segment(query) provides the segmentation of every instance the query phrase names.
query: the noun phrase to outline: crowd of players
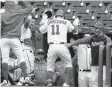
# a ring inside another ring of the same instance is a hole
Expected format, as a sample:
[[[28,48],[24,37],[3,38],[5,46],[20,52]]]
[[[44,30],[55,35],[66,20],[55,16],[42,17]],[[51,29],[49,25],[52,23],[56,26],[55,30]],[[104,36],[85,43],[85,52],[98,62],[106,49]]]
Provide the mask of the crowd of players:
[[[47,86],[51,87],[52,86],[70,86],[89,87],[98,87],[98,72],[99,68],[98,64],[99,52],[99,45],[104,45],[111,44],[111,40],[108,36],[103,33],[104,28],[103,24],[99,22],[94,25],[94,34],[90,35],[89,33],[84,35],[84,38],[83,38],[76,40],[73,37],[70,41],[70,43],[67,43],[67,32],[72,32],[75,37],[78,33],[78,23],[79,23],[78,19],[74,20],[73,24],[68,20],[64,19],[64,11],[60,10],[57,11],[54,18],[50,19],[48,19],[48,15],[46,14],[42,14],[42,19],[39,25],[34,25],[35,22],[36,8],[33,8],[30,3],[26,2],[22,2],[6,1],[5,4],[4,9],[5,7],[5,12],[1,14],[1,24],[2,22],[1,31],[1,48],[2,72],[2,80],[0,85],[18,85]],[[45,53],[43,49],[36,49],[32,46],[31,37],[32,35],[31,30],[40,32],[41,34],[47,33],[47,38],[49,46],[48,52],[47,54],[47,58],[45,58]],[[106,87],[106,73],[105,75],[106,69],[106,56],[104,52],[103,65],[103,86]],[[69,50],[70,47],[72,47],[74,51],[75,55],[72,59]],[[78,85],[77,83],[78,80]]]

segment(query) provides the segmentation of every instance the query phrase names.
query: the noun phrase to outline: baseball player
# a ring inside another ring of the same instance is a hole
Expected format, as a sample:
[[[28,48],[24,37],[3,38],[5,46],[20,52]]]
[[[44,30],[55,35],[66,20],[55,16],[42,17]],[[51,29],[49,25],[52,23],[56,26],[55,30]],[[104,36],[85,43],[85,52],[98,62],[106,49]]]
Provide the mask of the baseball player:
[[[20,68],[19,61],[15,55],[14,55],[12,51],[10,53],[9,63],[8,61],[8,66],[9,74],[13,80],[13,81],[17,81],[15,82],[19,81],[19,80],[22,76],[22,72]]]
[[[64,82],[63,86],[68,86],[69,84],[68,80],[69,78],[69,73],[70,75],[69,71],[71,71],[72,65],[71,56],[69,51],[65,46],[64,44],[67,43],[67,32],[72,32],[74,30],[74,26],[71,23],[71,22],[65,19],[64,18],[64,12],[62,10],[58,10],[55,15],[55,18],[54,18],[49,21],[44,23],[44,25],[43,25],[39,28],[40,32],[44,34],[45,33],[47,32],[48,36],[47,41],[48,39],[49,48],[47,56],[47,66],[48,76],[47,74],[48,80],[48,86],[52,86],[52,75],[54,71],[55,62],[58,57],[60,57],[64,64],[65,68],[65,84]]]
[[[78,77],[78,86],[81,87],[89,87],[90,83],[89,79],[90,79],[89,75],[91,72],[91,49],[89,44],[81,44],[79,45],[78,46],[77,50],[78,58],[77,56],[78,60],[78,64],[79,70],[78,74],[79,72]],[[85,34],[84,37],[85,38],[91,36],[89,34]]]
[[[46,84],[46,80],[47,74],[46,76],[47,72],[47,63],[44,56],[44,51],[41,49],[37,49],[35,53],[35,57],[34,70],[35,76],[33,81],[35,84],[35,85],[39,86],[37,85],[45,86]]]
[[[83,38],[75,41],[71,43],[66,45],[66,47],[70,47],[74,45],[82,44],[86,44],[86,43],[90,44],[91,48],[91,53],[92,57],[91,61],[92,59],[91,64],[91,74],[89,75],[90,79],[90,85],[88,86],[93,87],[98,87],[98,73],[99,67],[98,69],[99,65],[98,67],[99,52],[99,45],[106,45],[112,42],[110,38],[103,33],[104,27],[105,26],[101,23],[100,22],[96,23],[94,27],[95,27],[95,34],[87,38]],[[106,65],[105,67],[106,63],[106,55],[104,52],[103,61],[103,87],[106,87],[106,82],[105,84],[106,76],[105,77],[106,73],[105,75],[106,71]]]
[[[30,28],[29,29],[28,24],[30,24],[31,21],[29,21],[29,23],[26,25],[25,26],[26,22],[22,25],[21,30],[21,39],[20,37],[21,42],[24,55],[26,63],[27,70],[27,74],[29,77],[30,78],[33,73],[34,69],[34,56],[33,51],[34,53],[33,49],[34,51],[31,40],[30,39],[32,34]],[[29,81],[32,85],[34,83],[29,79]],[[18,85],[22,85],[20,81],[18,84]],[[29,16],[28,15],[28,17],[29,17]]]
[[[62,61],[58,59],[56,60],[56,64],[55,64],[55,71],[57,73],[58,76],[55,84],[56,86],[63,86],[65,80],[65,72],[64,71],[65,71],[65,67],[63,61]],[[71,77],[70,77],[69,82],[70,82],[70,86],[73,86],[74,82],[73,82],[73,76],[70,70],[69,73],[71,73],[71,75],[70,75]],[[57,60],[58,60],[58,61]]]
[[[74,86],[78,86],[78,66],[77,61],[78,63],[77,58],[77,50],[78,46],[76,45],[72,46],[74,54],[74,55],[72,59],[73,70],[73,74]],[[71,38],[70,41],[71,42],[77,39],[75,38]]]
[[[31,78],[34,72],[34,56],[33,52],[34,54],[34,49],[33,45],[31,41],[31,38],[32,34],[30,25],[34,25],[35,20],[36,16],[36,12],[37,14],[36,9],[35,7],[30,14],[26,17],[24,23],[21,28],[21,36],[20,40],[21,40],[22,47],[24,54],[24,55],[26,62],[27,70],[27,74],[28,76],[23,85],[26,85],[27,84],[31,86],[31,85],[35,85],[34,84],[31,80],[33,80]],[[22,85],[21,82],[23,83],[23,80],[19,80],[21,81],[18,83],[18,85]]]
[[[31,11],[32,10],[31,5],[29,6],[30,5],[26,2],[21,2],[25,4],[23,5],[27,4],[26,7],[23,8],[22,6],[17,4],[17,2],[11,1],[6,1],[5,4],[5,12],[1,14],[2,27],[1,34],[1,43],[2,59],[2,64],[3,62],[2,67],[4,76],[4,80],[5,79],[1,85],[7,85],[8,77],[8,65],[9,55],[10,49],[12,49],[14,53],[17,57],[18,58],[20,63],[20,67],[22,70],[23,76],[24,78],[27,77],[27,70],[24,56],[21,44],[19,39],[21,36],[21,27],[24,21],[24,19]]]
[[[44,57],[45,54],[43,50],[41,49],[37,49],[35,53],[35,62],[34,67],[35,69],[34,70],[35,76],[33,82],[36,84],[34,85],[41,86],[46,86],[47,84],[47,61],[45,59],[45,55]],[[55,83],[56,77],[56,73],[54,73],[53,76],[53,80]]]
[[[21,28],[21,37],[22,47],[24,54],[24,55],[26,62],[27,70],[27,74],[31,74],[34,70],[34,59],[33,48],[31,40],[30,40],[32,33],[29,27],[28,26],[26,30],[24,23]]]

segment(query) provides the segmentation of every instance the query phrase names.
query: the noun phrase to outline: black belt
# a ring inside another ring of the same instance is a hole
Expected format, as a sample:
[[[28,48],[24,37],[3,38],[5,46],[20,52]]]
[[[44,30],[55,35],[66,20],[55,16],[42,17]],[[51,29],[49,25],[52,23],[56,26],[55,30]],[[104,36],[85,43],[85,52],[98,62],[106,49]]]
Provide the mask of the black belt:
[[[82,69],[78,70],[81,71],[90,72],[92,70],[88,69],[89,70],[85,69],[81,70]]]
[[[33,51],[29,51],[32,53],[33,53]]]
[[[65,44],[65,42],[56,43],[52,42],[48,43],[51,44]]]
[[[23,43],[25,42],[21,41],[19,42]]]
[[[30,50],[31,54],[32,53],[34,52]],[[23,51],[25,51],[24,49]]]

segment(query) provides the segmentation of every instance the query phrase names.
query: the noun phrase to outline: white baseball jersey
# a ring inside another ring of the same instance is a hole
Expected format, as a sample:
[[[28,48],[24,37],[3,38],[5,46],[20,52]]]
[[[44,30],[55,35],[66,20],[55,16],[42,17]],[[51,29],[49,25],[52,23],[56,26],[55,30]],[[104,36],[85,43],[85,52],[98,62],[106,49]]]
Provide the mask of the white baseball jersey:
[[[74,27],[71,23],[71,22],[62,18],[53,18],[53,19],[48,22],[47,22],[42,26],[40,28],[40,32],[42,33],[46,33],[47,31],[48,37],[48,43],[53,42],[54,43],[67,42],[67,32],[73,32],[71,31],[75,28]]]
[[[25,30],[24,25],[22,25],[21,30],[21,39],[20,37],[21,41],[25,41],[23,40],[29,38],[30,39],[32,34],[30,28],[26,29]],[[33,49],[29,46],[24,45],[26,44],[22,44],[22,47],[25,51],[25,49],[29,49],[33,51]]]
[[[34,51],[32,47],[28,45],[26,45],[23,43],[22,42],[22,47],[24,51],[22,52],[24,52],[24,56],[26,61],[27,71],[28,74],[32,72],[34,69],[34,58],[33,51]],[[21,41],[25,41],[23,40],[29,38],[30,40],[32,33],[31,35],[31,30],[29,28],[25,29],[24,26],[24,24],[21,29]],[[31,51],[32,51],[32,52],[31,53]]]
[[[78,63],[79,69],[90,69],[91,61],[91,48],[89,48],[84,44],[80,44],[82,45],[79,45],[77,49],[78,57]]]
[[[22,25],[21,30],[21,39],[22,41],[27,38],[31,38],[31,30],[29,28],[27,29],[24,28],[24,25]]]

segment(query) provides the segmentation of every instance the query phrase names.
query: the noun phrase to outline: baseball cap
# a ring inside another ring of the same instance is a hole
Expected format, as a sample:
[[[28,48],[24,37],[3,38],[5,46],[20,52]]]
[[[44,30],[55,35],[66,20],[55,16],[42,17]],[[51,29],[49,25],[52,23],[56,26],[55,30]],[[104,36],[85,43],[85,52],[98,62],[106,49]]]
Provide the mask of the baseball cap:
[[[100,29],[104,29],[104,27],[103,23],[99,22],[98,22],[93,26],[96,28]]]
[[[89,34],[85,34],[84,37],[89,37],[91,35]]]
[[[44,50],[42,49],[37,49],[36,52],[36,54],[41,53],[45,54],[44,53]]]
[[[62,10],[57,10],[56,14],[54,15],[57,16],[64,16],[64,11]]]

